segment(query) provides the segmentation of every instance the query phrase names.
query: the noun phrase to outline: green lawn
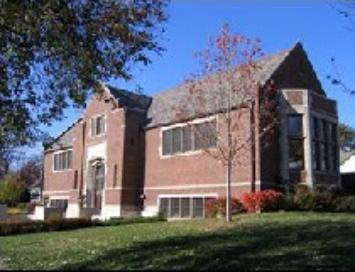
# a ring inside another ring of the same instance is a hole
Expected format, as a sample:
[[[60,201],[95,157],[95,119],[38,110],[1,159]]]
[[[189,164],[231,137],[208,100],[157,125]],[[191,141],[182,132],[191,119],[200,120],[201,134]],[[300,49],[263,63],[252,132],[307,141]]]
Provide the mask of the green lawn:
[[[221,220],[198,220],[174,222],[134,224],[111,227],[101,227],[63,232],[41,233],[0,238],[0,254],[9,268],[26,269],[203,269],[250,269],[254,270],[267,269],[355,269],[355,215],[349,214],[287,213],[272,213],[274,214],[246,215],[237,217],[232,224],[227,225]]]

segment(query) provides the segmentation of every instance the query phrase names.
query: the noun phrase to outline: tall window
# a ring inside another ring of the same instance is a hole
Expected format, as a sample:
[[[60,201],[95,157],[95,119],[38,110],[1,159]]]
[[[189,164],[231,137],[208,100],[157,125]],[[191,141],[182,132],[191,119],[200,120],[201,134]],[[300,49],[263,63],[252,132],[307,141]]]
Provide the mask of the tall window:
[[[302,114],[292,114],[288,116],[288,130],[289,152],[289,170],[304,170],[304,148],[303,129]]]
[[[313,166],[314,170],[321,171],[330,171],[332,172],[337,170],[338,162],[338,158],[337,151],[338,153],[337,142],[337,125],[328,121],[312,117],[312,146],[313,162]]]
[[[103,134],[105,131],[105,119],[104,115],[102,115],[91,119],[91,135],[93,136],[97,136]]]
[[[176,127],[169,129],[163,131],[162,136],[162,154],[164,155],[182,153],[187,152],[193,150],[202,150],[200,149],[215,147],[217,142],[216,129],[216,120]]]
[[[55,153],[54,156],[54,165],[53,169],[56,171],[64,170],[73,168],[72,167],[72,150],[67,150],[69,151],[63,151],[59,153]]]
[[[319,119],[313,117],[311,120],[312,130],[312,155],[313,165],[313,169],[318,171],[321,170],[321,150],[320,139],[320,135],[322,135],[320,128],[321,127],[321,123]]]

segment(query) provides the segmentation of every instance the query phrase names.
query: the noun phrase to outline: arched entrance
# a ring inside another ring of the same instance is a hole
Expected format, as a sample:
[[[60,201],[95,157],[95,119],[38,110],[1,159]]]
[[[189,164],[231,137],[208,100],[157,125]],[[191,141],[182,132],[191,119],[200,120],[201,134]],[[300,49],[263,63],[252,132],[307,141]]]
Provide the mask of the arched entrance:
[[[87,190],[87,206],[96,210],[97,214],[101,212],[103,198],[103,194],[105,181],[105,165],[102,159],[98,159],[91,161],[89,165],[89,174]]]

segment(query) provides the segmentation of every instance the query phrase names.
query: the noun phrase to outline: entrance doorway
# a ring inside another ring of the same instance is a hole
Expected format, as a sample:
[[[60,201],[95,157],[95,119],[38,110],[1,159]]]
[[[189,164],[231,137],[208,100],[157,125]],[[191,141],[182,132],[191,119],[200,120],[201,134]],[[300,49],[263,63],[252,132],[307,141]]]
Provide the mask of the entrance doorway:
[[[90,164],[89,175],[87,198],[87,206],[96,210],[97,214],[101,212],[102,205],[103,195],[105,180],[105,165],[102,160],[96,160]]]

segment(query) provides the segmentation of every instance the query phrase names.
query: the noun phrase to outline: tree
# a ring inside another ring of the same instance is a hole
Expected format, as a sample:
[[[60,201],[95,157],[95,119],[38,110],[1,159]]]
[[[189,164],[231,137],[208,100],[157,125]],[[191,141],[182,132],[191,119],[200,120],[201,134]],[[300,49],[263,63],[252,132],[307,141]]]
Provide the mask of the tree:
[[[43,164],[42,157],[40,156],[34,156],[30,158],[20,167],[19,171],[19,175],[20,179],[25,185],[27,189],[34,185],[40,185],[42,180],[42,172]]]
[[[166,19],[165,11],[166,1],[162,0],[133,1],[79,0],[55,0],[51,1],[39,0],[0,0],[0,149],[11,143],[16,146],[28,144],[38,139],[41,135],[38,126],[39,122],[49,126],[52,120],[62,118],[64,109],[69,106],[83,106],[91,89],[99,82],[114,78],[131,79],[130,67],[134,64],[141,63],[145,65],[150,63],[149,52],[161,53],[162,49],[157,42],[159,34],[164,30],[163,25]]]
[[[339,123],[340,144],[342,148],[346,148],[355,149],[355,129],[350,126],[343,123]]]
[[[5,146],[6,147],[0,148],[0,181],[10,170],[10,165],[20,159],[20,157],[23,157],[23,154],[17,150],[10,143]]]
[[[208,48],[197,55],[202,67],[201,72],[192,76],[187,82],[188,94],[186,100],[180,104],[177,110],[177,115],[180,120],[190,123],[190,127],[194,130],[194,134],[202,144],[204,151],[215,159],[222,163],[225,169],[226,191],[226,220],[231,222],[231,185],[232,173],[235,165],[243,163],[243,151],[252,150],[252,160],[255,160],[255,141],[263,140],[270,134],[277,123],[277,103],[276,94],[271,81],[261,85],[254,75],[261,67],[257,61],[262,55],[259,40],[248,38],[242,35],[231,34],[227,25],[225,25],[216,39],[210,39]],[[191,121],[194,118],[212,115],[217,114],[219,120],[217,125],[213,122],[207,122],[204,127],[193,125]],[[247,125],[245,119],[245,113],[251,114]],[[210,149],[211,145],[217,148]]]
[[[348,25],[347,24],[347,29],[352,32],[355,32],[355,3],[350,1],[336,1],[338,2],[333,4],[331,3],[328,4],[342,17],[347,21]],[[347,93],[351,95],[355,95],[355,88],[351,87],[342,77],[337,65],[335,57],[331,57],[331,63],[333,71],[331,74],[327,75],[327,79],[334,85],[339,87]]]
[[[4,178],[4,179],[2,183],[0,183],[0,203],[4,203],[9,205],[12,206],[20,201],[24,196],[25,192],[25,188],[24,183],[22,183],[17,175],[13,174],[7,174]]]

